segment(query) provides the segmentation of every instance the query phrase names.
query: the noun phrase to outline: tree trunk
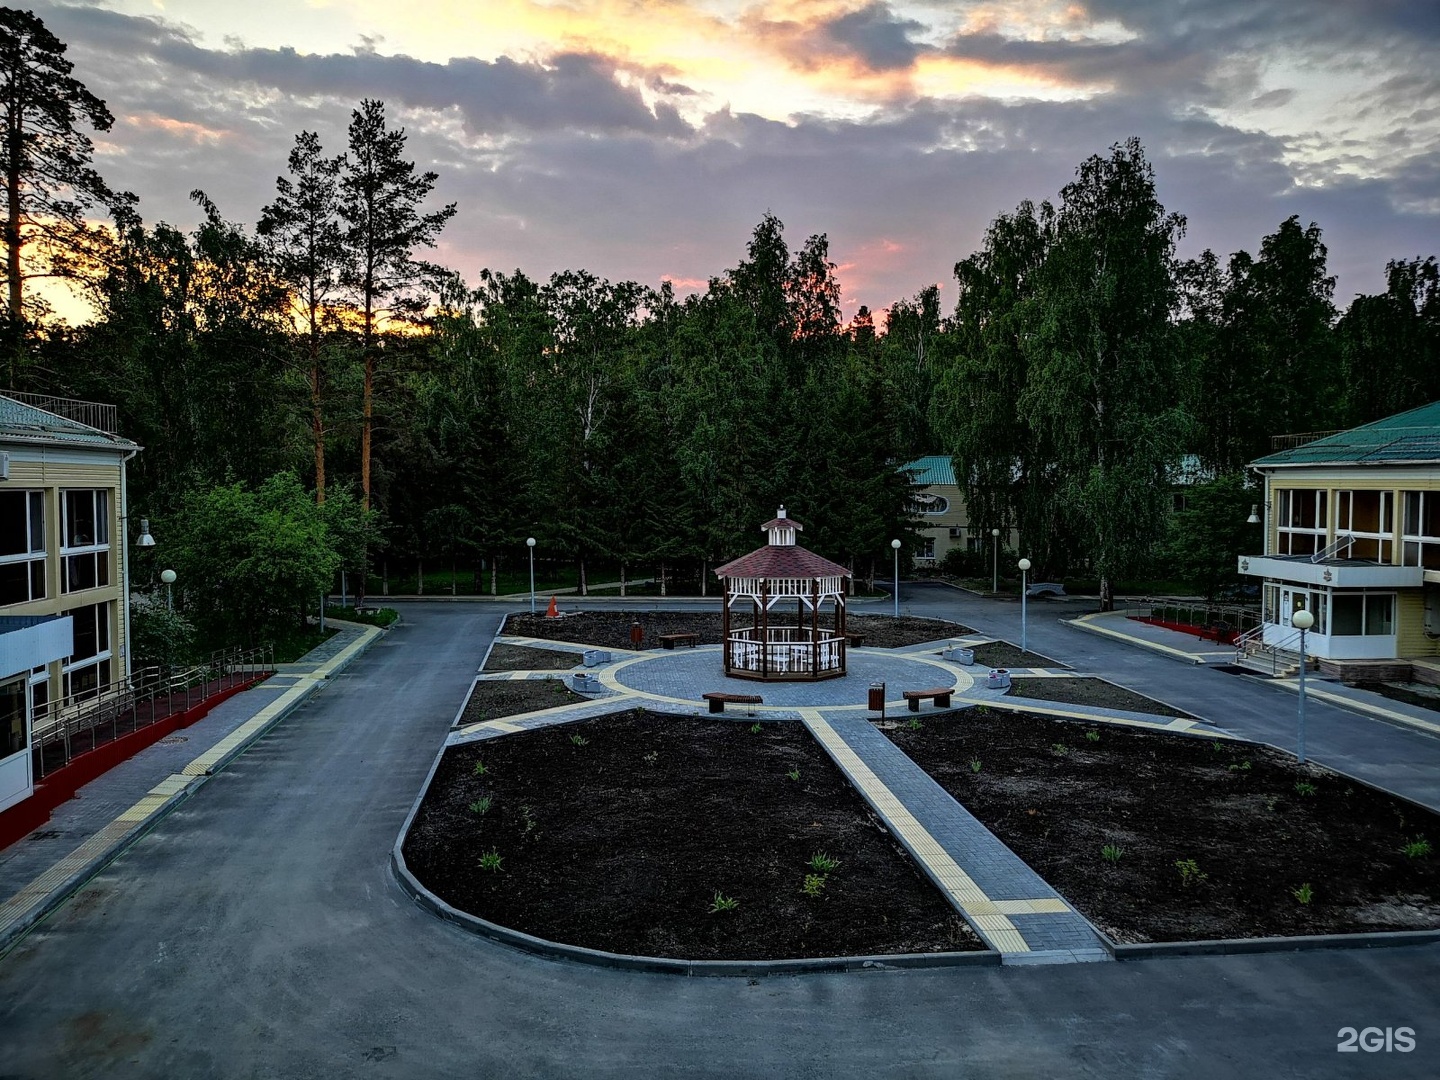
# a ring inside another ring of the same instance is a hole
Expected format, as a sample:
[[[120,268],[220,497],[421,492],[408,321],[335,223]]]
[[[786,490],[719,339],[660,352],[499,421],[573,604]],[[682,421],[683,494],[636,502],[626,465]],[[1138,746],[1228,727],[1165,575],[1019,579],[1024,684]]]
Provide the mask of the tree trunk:
[[[367,346],[364,367],[362,406],[361,463],[362,497],[362,509],[369,511],[371,504],[371,443],[373,408],[373,386],[374,360]]]
[[[708,560],[702,558],[701,566],[700,589],[702,598],[708,597]]]
[[[494,596],[498,595],[498,557],[492,555],[490,570],[490,595]]]
[[[452,597],[457,595],[457,571],[455,558],[452,555],[452,582],[451,593]]]
[[[424,585],[423,558],[417,558],[417,595],[424,596]]]
[[[388,557],[382,560],[382,596],[389,597],[388,586]]]
[[[316,476],[316,505],[323,505],[326,486],[324,432],[322,405],[322,377],[318,334],[314,332],[312,312],[312,330],[310,342],[312,427]]]
[[[1100,599],[1101,611],[1108,612],[1114,610],[1114,599],[1112,585],[1108,576],[1102,574],[1100,581]]]
[[[666,564],[662,562],[660,566],[660,593],[661,597],[667,596],[667,587]]]
[[[579,560],[578,564],[579,576],[579,595],[584,596],[588,596],[588,583],[586,569],[586,562],[583,556]]]
[[[621,572],[620,583],[620,595],[623,599],[627,594],[627,564],[623,559],[620,568]]]

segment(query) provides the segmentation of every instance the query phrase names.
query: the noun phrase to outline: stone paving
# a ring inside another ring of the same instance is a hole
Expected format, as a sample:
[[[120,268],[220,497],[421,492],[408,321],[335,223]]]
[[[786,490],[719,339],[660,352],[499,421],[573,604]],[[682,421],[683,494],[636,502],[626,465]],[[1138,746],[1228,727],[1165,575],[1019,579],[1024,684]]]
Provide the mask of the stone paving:
[[[951,688],[953,710],[1005,699],[1005,705],[1023,711],[1216,737],[1227,737],[1199,721],[1005,696],[1005,690],[985,687],[985,668],[963,666],[940,658],[944,647],[962,642],[949,639],[892,650],[863,648],[849,650],[846,677],[815,682],[759,682],[725,677],[720,646],[637,652],[611,649],[612,661],[589,670],[601,689],[592,700],[454,728],[446,743],[453,745],[589,718],[636,706],[685,715],[708,715],[704,692],[761,694],[763,705],[728,706],[724,715],[734,720],[801,721],[965,919],[1006,964],[1108,960],[1110,955],[1092,926],[1049,885],[872,725],[867,696],[872,683],[885,683],[887,714],[911,716],[901,690]],[[560,672],[479,672],[479,680],[566,677]],[[1076,677],[1069,669],[1024,669],[1026,676]],[[528,638],[497,637],[497,643],[539,644]],[[568,642],[565,650],[580,654],[588,647]],[[922,705],[922,713],[942,711],[932,704]],[[996,639],[974,638],[962,641],[967,645]]]

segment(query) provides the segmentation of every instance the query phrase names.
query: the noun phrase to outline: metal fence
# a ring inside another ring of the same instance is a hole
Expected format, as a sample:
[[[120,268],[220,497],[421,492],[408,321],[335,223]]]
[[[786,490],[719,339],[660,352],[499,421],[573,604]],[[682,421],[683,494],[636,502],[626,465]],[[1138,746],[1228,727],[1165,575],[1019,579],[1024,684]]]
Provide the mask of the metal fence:
[[[45,704],[33,716],[31,746],[36,780],[69,764],[75,757],[176,714],[185,712],[215,695],[275,671],[273,647],[265,646],[246,650],[235,649],[216,652],[208,662],[182,669],[153,666],[132,671],[132,677]]]
[[[118,434],[117,406],[113,405],[18,391],[6,390],[4,395],[24,404],[52,413],[81,424],[112,434]]]
[[[1210,602],[1187,598],[1165,597],[1143,597],[1127,600],[1127,613],[1151,619],[1157,622],[1176,624],[1206,631],[1208,636],[1214,636],[1217,641],[1227,635],[1239,636],[1261,624],[1261,610],[1259,604],[1249,605],[1227,602]]]

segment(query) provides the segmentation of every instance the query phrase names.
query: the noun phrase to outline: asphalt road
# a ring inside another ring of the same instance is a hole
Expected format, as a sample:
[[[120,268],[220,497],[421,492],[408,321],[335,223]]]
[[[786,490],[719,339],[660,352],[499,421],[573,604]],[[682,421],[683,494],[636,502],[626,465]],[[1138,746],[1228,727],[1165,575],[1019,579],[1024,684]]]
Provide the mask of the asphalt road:
[[[0,1078],[81,1077],[776,1077],[1433,1077],[1440,1074],[1440,947],[1160,960],[1035,968],[890,971],[762,979],[694,979],[625,973],[536,959],[441,924],[408,900],[388,874],[389,850],[501,613],[488,605],[405,606],[405,623],[151,832],[0,963]],[[1413,1028],[1415,1050],[1337,1053],[1341,1027]],[[1045,651],[1055,633],[1078,652],[1109,645],[1060,627],[1036,626],[1031,645]],[[1148,657],[1163,684],[1190,674],[1182,665]],[[949,601],[916,592],[914,612]]]

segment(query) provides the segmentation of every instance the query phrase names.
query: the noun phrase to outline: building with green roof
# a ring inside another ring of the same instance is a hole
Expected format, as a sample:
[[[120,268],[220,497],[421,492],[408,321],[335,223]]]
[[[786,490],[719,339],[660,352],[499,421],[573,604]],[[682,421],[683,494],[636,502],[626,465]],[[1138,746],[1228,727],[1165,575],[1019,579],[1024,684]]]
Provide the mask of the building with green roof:
[[[72,730],[104,699],[127,690],[130,677],[126,484],[126,464],[141,447],[117,433],[115,406],[9,392],[0,396],[0,811],[32,795],[44,741]]]
[[[1440,655],[1440,401],[1349,430],[1275,438],[1275,452],[1248,465],[1264,482],[1264,553],[1240,558],[1239,571],[1262,580],[1262,625],[1255,639],[1271,650],[1299,650],[1299,632],[1293,625],[1293,614],[1304,608],[1315,618],[1305,642],[1306,653],[1320,659],[1322,668],[1344,676],[1363,677],[1364,667]]]
[[[947,455],[929,455],[907,463],[900,468],[910,476],[915,487],[910,510],[919,523],[917,529],[921,538],[921,547],[914,555],[914,563],[921,568],[934,568],[955,548],[984,555],[993,553],[993,539],[990,530],[971,523],[963,492],[957,481],[951,457]],[[1007,546],[1014,547],[1014,534],[1006,533]]]

